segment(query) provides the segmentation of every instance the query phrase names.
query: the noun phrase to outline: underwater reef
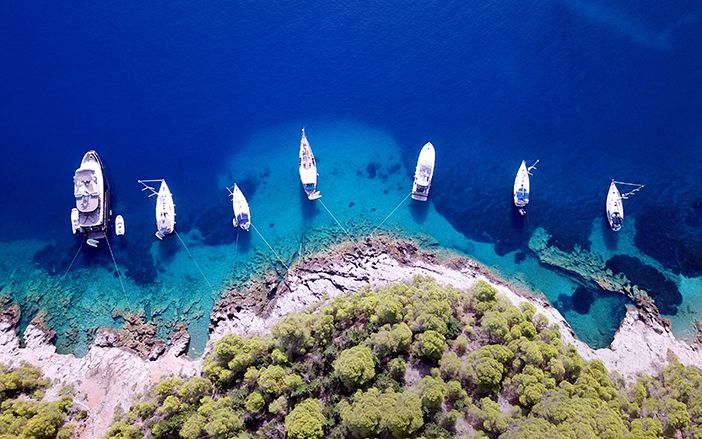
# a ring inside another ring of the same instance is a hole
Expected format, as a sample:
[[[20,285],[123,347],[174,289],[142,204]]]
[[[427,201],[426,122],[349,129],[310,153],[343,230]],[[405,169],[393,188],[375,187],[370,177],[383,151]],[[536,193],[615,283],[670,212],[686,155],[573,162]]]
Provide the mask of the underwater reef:
[[[662,273],[653,267],[642,262],[637,258],[624,255],[617,255],[606,261],[599,255],[576,246],[573,251],[565,251],[552,244],[551,235],[542,228],[537,228],[529,242],[529,247],[537,256],[540,262],[557,268],[581,280],[593,283],[603,290],[625,294],[640,306],[648,309],[653,306],[659,309],[654,314],[676,315],[678,307],[682,302],[682,295],[676,285]]]
[[[622,273],[616,273],[606,266],[606,261],[599,255],[584,249],[577,245],[572,251],[565,251],[551,243],[551,236],[544,228],[537,228],[529,241],[529,247],[536,255],[540,262],[557,268],[571,275],[576,275],[579,279],[594,283],[602,289],[608,291],[616,291],[627,295],[634,301],[637,296],[642,294],[646,295],[646,291],[634,284]]]
[[[625,255],[617,255],[607,260],[605,266],[615,273],[620,273],[626,276],[633,283],[644,289],[655,302],[661,313],[668,315],[675,315],[677,312],[677,308],[682,302],[682,295],[673,281],[669,279],[659,271],[653,267],[644,263],[638,258]]]

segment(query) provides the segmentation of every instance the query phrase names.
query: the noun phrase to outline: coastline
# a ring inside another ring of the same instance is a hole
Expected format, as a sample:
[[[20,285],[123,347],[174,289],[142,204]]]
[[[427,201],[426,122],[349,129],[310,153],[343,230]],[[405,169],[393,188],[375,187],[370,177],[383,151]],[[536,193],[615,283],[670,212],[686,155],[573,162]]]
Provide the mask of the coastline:
[[[243,287],[224,291],[211,314],[207,352],[219,338],[228,333],[244,335],[266,333],[283,315],[304,310],[340,295],[356,292],[369,285],[372,289],[390,283],[406,281],[418,275],[432,277],[439,283],[467,291],[478,280],[484,280],[495,286],[502,295],[515,304],[528,301],[551,322],[559,325],[563,342],[572,344],[586,360],[601,359],[611,372],[616,371],[628,381],[640,373],[655,373],[668,362],[668,349],[684,364],[702,364],[702,347],[674,338],[669,325],[654,309],[630,307],[609,348],[594,350],[578,339],[562,315],[544,298],[515,287],[478,262],[446,251],[422,250],[412,241],[379,236],[341,244],[323,253],[310,255],[292,265],[286,273],[267,272],[253,278]],[[86,356],[79,358],[70,354],[58,354],[52,342],[53,335],[40,318],[33,320],[24,332],[24,348],[20,344],[16,328],[19,317],[18,307],[11,307],[0,313],[0,363],[15,365],[26,362],[38,367],[49,379],[76,386],[76,400],[89,409],[90,415],[80,431],[80,437],[97,438],[105,433],[116,409],[127,410],[134,397],[168,375],[194,376],[202,371],[202,360],[185,357],[189,336],[180,330],[168,349],[149,335],[149,326],[136,319],[127,320],[132,328],[117,330],[100,329]]]

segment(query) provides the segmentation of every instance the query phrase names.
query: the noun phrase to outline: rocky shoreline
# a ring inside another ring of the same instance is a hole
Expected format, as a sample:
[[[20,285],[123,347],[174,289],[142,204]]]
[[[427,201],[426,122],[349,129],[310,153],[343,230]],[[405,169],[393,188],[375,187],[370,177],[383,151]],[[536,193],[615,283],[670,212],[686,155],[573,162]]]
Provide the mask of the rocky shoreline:
[[[513,303],[530,302],[553,323],[560,326],[563,340],[574,345],[585,359],[602,359],[607,367],[628,379],[640,372],[653,374],[668,362],[668,351],[672,352],[685,364],[702,365],[702,347],[674,338],[668,321],[660,317],[655,306],[645,301],[629,309],[609,348],[594,350],[578,340],[563,316],[543,298],[518,289],[501,279],[480,263],[448,252],[422,250],[412,241],[381,237],[368,237],[359,242],[348,242],[322,254],[310,255],[292,265],[286,273],[269,272],[248,282],[244,287],[225,291],[211,314],[209,347],[226,333],[248,334],[266,333],[282,316],[334,298],[341,294],[353,293],[368,285],[375,287],[408,280],[417,275],[432,277],[440,283],[467,290],[478,280],[487,280]],[[53,343],[53,332],[43,324],[41,316],[32,321],[23,334],[23,348],[16,328],[19,318],[19,307],[13,306],[0,312],[0,363],[15,365],[25,362],[35,365],[56,383],[73,384],[77,393],[76,399],[89,410],[89,417],[81,428],[81,438],[98,438],[106,432],[116,409],[126,410],[135,396],[168,375],[192,376],[200,373],[203,361],[185,357],[190,336],[182,326],[171,339],[170,345],[156,339],[155,326],[138,315],[120,315],[126,322],[120,330],[99,329],[87,355],[81,358],[57,353]]]

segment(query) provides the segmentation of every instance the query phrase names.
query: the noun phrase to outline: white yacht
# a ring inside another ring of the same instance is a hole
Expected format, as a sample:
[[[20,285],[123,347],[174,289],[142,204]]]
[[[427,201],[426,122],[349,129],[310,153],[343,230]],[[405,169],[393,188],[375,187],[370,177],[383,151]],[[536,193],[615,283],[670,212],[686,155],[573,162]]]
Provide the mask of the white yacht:
[[[88,244],[96,248],[100,239],[105,238],[109,220],[110,210],[109,185],[104,176],[102,163],[96,151],[90,150],[83,157],[80,167],[74,173],[74,194],[76,205],[71,212],[71,221],[73,234],[81,233],[86,235]]]
[[[613,179],[611,183],[607,197],[606,204],[606,213],[610,228],[614,231],[619,231],[623,224],[624,215],[623,204],[623,199]]]
[[[156,201],[156,215],[157,231],[155,234],[158,239],[163,239],[165,235],[170,234],[174,231],[175,223],[175,207],[172,196],[168,186],[164,180],[161,180],[161,182]]]
[[[433,176],[435,161],[435,149],[431,142],[427,142],[423,147],[420,152],[417,163],[415,173],[412,192],[412,199],[420,201],[426,201],[428,198],[430,188]]]
[[[247,201],[237,184],[234,184],[233,190],[230,193],[232,200],[234,216],[232,221],[234,227],[238,227],[245,231],[248,231],[251,224],[251,218],[249,206]]]
[[[318,173],[315,158],[305,134],[304,127],[303,129],[300,143],[299,158],[299,172],[302,185],[305,192],[309,200],[315,200],[322,197],[321,193],[317,189],[317,185]]]

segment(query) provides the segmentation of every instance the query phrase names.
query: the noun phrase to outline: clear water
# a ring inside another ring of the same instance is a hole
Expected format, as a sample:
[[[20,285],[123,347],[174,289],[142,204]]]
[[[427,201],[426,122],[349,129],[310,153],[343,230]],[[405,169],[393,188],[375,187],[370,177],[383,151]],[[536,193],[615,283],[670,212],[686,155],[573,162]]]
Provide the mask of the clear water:
[[[701,310],[702,280],[702,161],[700,117],[702,113],[701,6],[693,2],[618,2],[566,0],[462,4],[381,2],[372,7],[297,1],[274,5],[175,2],[72,6],[50,3],[0,4],[0,37],[3,61],[0,85],[1,206],[0,215],[0,293],[22,304],[25,325],[38,310],[45,310],[61,350],[83,352],[91,327],[120,324],[112,309],[139,310],[158,320],[164,334],[172,321],[186,321],[194,337],[193,354],[202,350],[207,334],[208,315],[220,289],[268,264],[272,254],[254,232],[236,235],[225,187],[237,181],[251,203],[253,223],[286,261],[346,237],[321,204],[309,204],[300,190],[296,166],[300,127],[305,126],[319,163],[322,202],[353,233],[370,231],[407,195],[418,150],[430,139],[437,149],[437,164],[430,202],[423,205],[406,201],[382,227],[415,236],[427,236],[441,245],[475,257],[515,282],[544,293],[563,312],[580,337],[595,347],[609,343],[627,302],[619,295],[590,289],[537,262],[525,246],[535,227],[545,227],[564,250],[578,244],[608,258],[619,253],[636,257],[674,282],[682,297],[670,314],[677,335],[689,338]],[[116,260],[125,277],[123,293],[106,248],[82,250],[68,276],[62,278],[79,244],[70,233],[71,177],[85,150],[96,147],[105,162],[114,193],[113,210],[126,218],[127,236],[110,238]],[[174,235],[160,243],[154,236],[153,203],[139,191],[138,178],[166,178],[175,197],[179,232],[214,288],[209,288]],[[624,231],[614,235],[605,228],[602,210],[610,178],[645,183],[647,187],[627,204]],[[528,216],[517,216],[511,206],[511,184],[521,159],[542,159],[533,180]]]

